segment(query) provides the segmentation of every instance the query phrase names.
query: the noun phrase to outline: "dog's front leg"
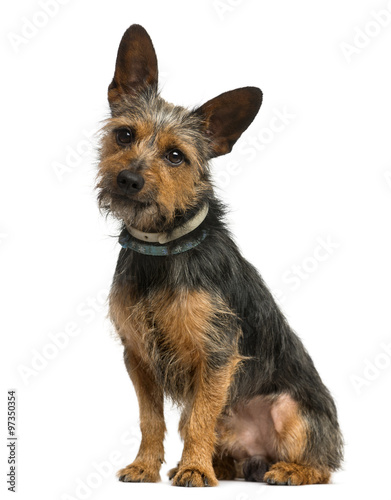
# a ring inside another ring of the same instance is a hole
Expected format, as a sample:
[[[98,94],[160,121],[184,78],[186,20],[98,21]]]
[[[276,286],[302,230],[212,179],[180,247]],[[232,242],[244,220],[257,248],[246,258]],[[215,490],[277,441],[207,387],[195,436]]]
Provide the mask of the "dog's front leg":
[[[164,412],[164,403],[163,392],[156,382],[150,369],[141,359],[137,357],[125,348],[124,357],[127,370],[134,385],[138,400],[140,415],[140,425],[142,436],[140,447],[135,461],[123,469],[118,472],[118,476],[121,481],[128,482],[155,482],[160,481],[159,471],[164,460],[164,450],[163,443],[165,431]]]
[[[184,447],[181,460],[177,469],[173,470],[172,479],[172,484],[176,486],[214,486],[218,484],[212,464],[212,459],[215,443],[215,429],[217,419],[224,407],[227,400],[228,391],[238,360],[233,358],[229,363],[219,369],[207,367],[206,362],[199,367],[198,378],[194,397],[191,408],[185,408],[185,412],[181,419],[180,431],[184,441]]]

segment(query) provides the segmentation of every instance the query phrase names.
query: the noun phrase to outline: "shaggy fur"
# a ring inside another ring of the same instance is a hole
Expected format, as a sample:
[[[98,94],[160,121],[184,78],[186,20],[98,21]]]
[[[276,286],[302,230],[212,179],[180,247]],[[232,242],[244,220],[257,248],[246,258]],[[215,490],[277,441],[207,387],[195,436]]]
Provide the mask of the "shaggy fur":
[[[124,360],[139,400],[142,441],[135,461],[119,472],[120,481],[154,482],[159,480],[159,471],[164,458],[163,442],[165,431],[163,404],[165,396],[171,398],[182,409],[179,431],[184,443],[181,460],[169,475],[174,486],[214,486],[222,479],[241,477],[249,481],[265,481],[271,484],[307,484],[328,482],[331,472],[339,469],[342,458],[342,442],[335,405],[301,342],[288,324],[256,269],[242,257],[224,222],[225,209],[215,196],[209,172],[211,158],[228,153],[258,112],[262,99],[261,91],[251,86],[222,94],[197,109],[190,110],[164,102],[157,90],[157,60],[151,40],[143,27],[134,24],[125,32],[119,48],[114,78],[109,87],[109,101],[112,113],[103,130],[98,179],[100,208],[122,221],[122,235],[127,235],[129,226],[148,232],[171,232],[189,220],[207,203],[210,210],[201,225],[190,233],[168,244],[168,256],[145,255],[128,248],[121,249],[110,295],[110,315],[124,347]],[[171,256],[169,250],[175,245],[195,239],[205,230],[207,235],[197,247]],[[130,190],[118,180],[125,174],[135,179]]]

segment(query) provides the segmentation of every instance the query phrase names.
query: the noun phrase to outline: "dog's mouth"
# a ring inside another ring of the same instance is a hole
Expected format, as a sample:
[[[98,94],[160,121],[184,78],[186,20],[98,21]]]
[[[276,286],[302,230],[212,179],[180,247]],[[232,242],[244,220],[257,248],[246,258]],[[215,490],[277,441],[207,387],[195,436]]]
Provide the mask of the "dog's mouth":
[[[98,185],[99,191],[98,198],[98,202],[100,210],[124,222],[126,225],[133,226],[142,230],[155,230],[160,224],[160,214],[159,208],[153,197],[147,193],[137,193],[132,195],[128,195],[111,188]]]
[[[143,203],[143,202],[137,199],[137,195],[128,195],[121,192],[109,191],[107,194],[111,197],[112,201],[116,202],[115,201],[127,203],[138,204]]]
[[[115,212],[117,207],[121,207],[126,210],[126,209],[131,210],[136,207],[139,209],[148,208],[153,202],[148,197],[138,194],[129,195],[122,192],[106,188],[101,188],[99,192],[98,199],[99,205],[101,209],[106,210],[111,212]]]
[[[98,197],[98,200],[105,200],[106,203],[109,202],[111,206],[113,204],[120,203],[131,207],[135,206],[147,208],[154,203],[155,196],[151,193],[146,190],[143,190],[140,192],[129,194],[125,193],[119,189],[103,186],[104,187],[98,186],[100,189]]]

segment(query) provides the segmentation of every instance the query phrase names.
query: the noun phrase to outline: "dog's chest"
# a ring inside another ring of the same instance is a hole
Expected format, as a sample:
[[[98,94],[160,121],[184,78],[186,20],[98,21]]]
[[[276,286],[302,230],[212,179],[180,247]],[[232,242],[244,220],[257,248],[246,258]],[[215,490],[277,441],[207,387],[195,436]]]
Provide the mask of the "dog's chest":
[[[182,392],[188,389],[195,372],[200,363],[206,360],[213,337],[213,320],[215,313],[211,298],[207,292],[197,290],[169,290],[165,288],[156,289],[147,294],[140,295],[135,287],[128,285],[114,285],[110,297],[110,316],[125,347],[131,350],[133,354],[151,368],[157,378],[164,386],[168,392]]]

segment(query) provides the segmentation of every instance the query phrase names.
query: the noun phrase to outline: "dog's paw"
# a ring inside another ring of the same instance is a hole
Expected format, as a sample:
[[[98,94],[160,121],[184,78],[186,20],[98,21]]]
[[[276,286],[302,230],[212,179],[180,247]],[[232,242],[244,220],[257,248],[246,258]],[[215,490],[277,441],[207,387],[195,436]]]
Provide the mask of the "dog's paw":
[[[263,457],[254,456],[245,460],[243,464],[243,476],[246,481],[259,482],[264,482],[265,473],[269,470],[269,465]]]
[[[272,466],[268,472],[264,475],[264,481],[272,485],[294,485],[317,484],[325,484],[329,482],[330,475],[328,471],[323,473],[319,470],[310,466],[284,462],[278,462]]]
[[[198,466],[188,466],[180,466],[176,468],[171,470],[169,474],[175,471],[175,475],[171,476],[172,478],[172,485],[177,486],[191,487],[195,487],[216,486],[218,482],[214,473],[212,469],[204,469]]]
[[[135,461],[135,462],[120,470],[117,474],[119,481],[124,482],[159,482],[160,480],[159,470],[149,464]]]

